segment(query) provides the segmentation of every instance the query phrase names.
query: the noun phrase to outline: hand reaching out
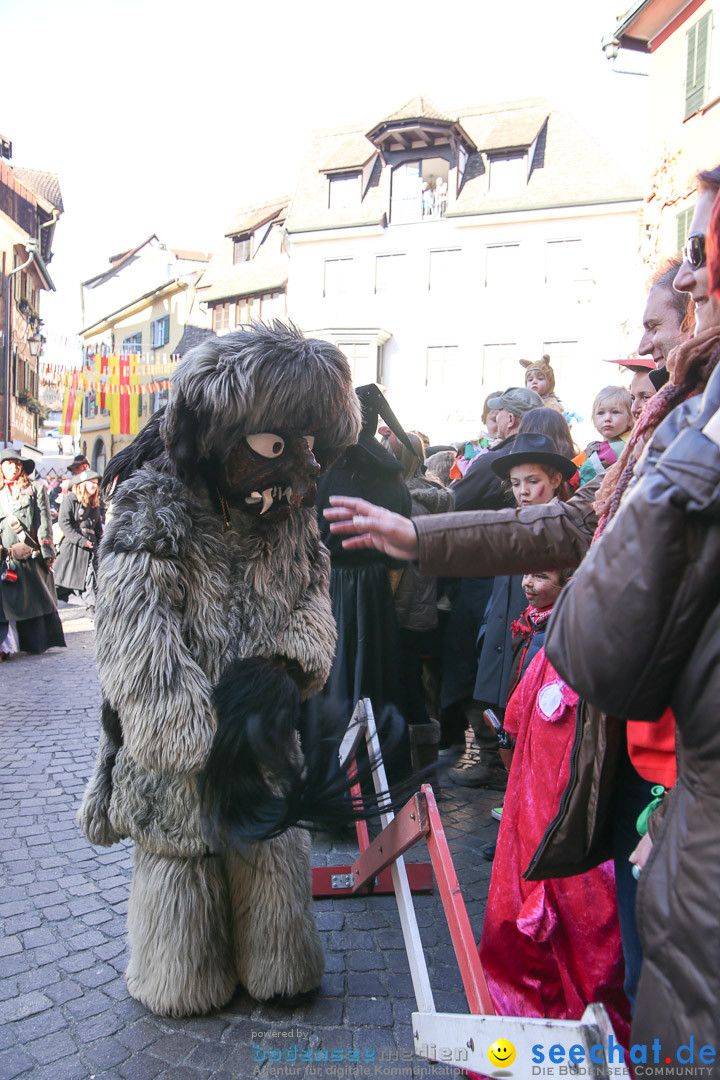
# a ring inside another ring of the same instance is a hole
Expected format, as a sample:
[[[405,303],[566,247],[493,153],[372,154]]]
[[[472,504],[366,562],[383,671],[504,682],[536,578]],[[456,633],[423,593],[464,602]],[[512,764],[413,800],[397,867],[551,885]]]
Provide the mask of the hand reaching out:
[[[330,496],[331,507],[324,510],[324,516],[331,522],[330,529],[334,533],[348,538],[342,542],[345,549],[373,548],[393,558],[401,560],[415,560],[419,554],[419,546],[416,532],[411,520],[359,498],[339,496]]]

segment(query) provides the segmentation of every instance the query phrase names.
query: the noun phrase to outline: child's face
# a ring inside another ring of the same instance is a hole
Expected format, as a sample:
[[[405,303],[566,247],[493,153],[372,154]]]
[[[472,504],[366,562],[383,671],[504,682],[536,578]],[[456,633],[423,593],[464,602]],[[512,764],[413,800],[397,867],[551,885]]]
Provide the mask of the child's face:
[[[488,436],[492,439],[498,438],[497,419],[498,410],[489,410],[485,419],[485,425]]]
[[[559,573],[555,570],[525,574],[522,579],[522,589],[529,603],[538,609],[542,609],[553,606],[563,587],[560,582]]]
[[[597,430],[604,440],[611,440],[619,437],[632,426],[632,420],[624,406],[618,400],[610,398],[600,403],[593,414],[593,422]]]
[[[540,370],[531,370],[526,375],[525,383],[528,388],[543,396],[549,392],[549,386],[547,378]]]
[[[512,466],[509,473],[511,486],[518,505],[522,506],[546,504],[553,499],[562,481],[561,475],[553,470],[549,470],[540,465],[532,463],[524,463]]]

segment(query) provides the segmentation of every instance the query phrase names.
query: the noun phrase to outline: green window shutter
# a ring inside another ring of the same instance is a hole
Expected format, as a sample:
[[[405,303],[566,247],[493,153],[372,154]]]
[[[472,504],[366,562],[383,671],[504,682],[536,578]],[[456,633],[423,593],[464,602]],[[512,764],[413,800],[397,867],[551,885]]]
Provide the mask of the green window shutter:
[[[687,240],[694,210],[693,208],[689,208],[680,212],[677,216],[677,251],[681,253]]]
[[[708,67],[711,13],[708,13],[687,31],[687,52],[685,102],[685,120],[693,115],[705,104],[707,87],[706,87]]]

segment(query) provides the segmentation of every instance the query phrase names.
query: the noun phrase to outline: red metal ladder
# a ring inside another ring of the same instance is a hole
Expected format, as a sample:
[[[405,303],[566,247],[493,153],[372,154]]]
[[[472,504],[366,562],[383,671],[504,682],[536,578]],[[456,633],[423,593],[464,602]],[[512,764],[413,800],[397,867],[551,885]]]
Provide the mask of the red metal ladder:
[[[412,1016],[414,1051],[418,1056],[478,1073],[523,1078],[531,1076],[533,1046],[559,1044],[567,1048],[583,1048],[585,1073],[589,1069],[594,1078],[619,1077],[629,1079],[629,1073],[617,1054],[609,1061],[610,1041],[618,1046],[608,1015],[603,1005],[589,1004],[580,1020],[498,1016],[494,1009],[431,785],[425,784],[396,815],[383,801],[388,786],[370,699],[362,699],[356,706],[340,750],[341,765],[348,767],[364,734],[373,768],[374,784],[380,801],[382,832],[370,842],[365,824],[360,856],[348,870],[341,895],[360,895],[389,871],[395,894],[417,1007]],[[422,838],[426,840],[470,1013],[437,1013],[435,1006],[408,878],[413,866],[428,864],[405,864],[403,854]],[[500,1039],[511,1043],[516,1054],[510,1067],[498,1071],[498,1062],[488,1059],[487,1050]],[[551,1066],[546,1052],[545,1075],[562,1075]],[[572,1075],[570,1060],[565,1060],[565,1075]]]

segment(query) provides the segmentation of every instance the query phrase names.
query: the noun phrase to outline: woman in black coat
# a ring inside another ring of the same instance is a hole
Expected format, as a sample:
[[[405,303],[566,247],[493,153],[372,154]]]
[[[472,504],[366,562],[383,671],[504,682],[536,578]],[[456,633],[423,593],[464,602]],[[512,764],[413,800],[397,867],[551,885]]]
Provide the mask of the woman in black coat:
[[[57,611],[56,594],[51,570],[55,556],[48,496],[44,483],[29,480],[35,466],[32,460],[22,458],[14,449],[6,448],[0,455],[0,660],[20,651],[37,654],[51,647],[65,645],[62,627]]]
[[[79,476],[61,503],[58,521],[63,537],[55,567],[55,582],[59,598],[66,600],[72,592],[83,593],[87,592],[90,603],[94,606],[94,573],[98,547],[102,534],[103,528],[98,489],[100,474],[86,469]]]

